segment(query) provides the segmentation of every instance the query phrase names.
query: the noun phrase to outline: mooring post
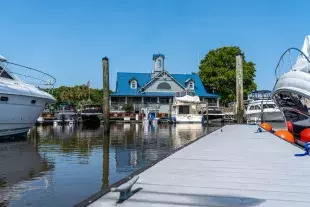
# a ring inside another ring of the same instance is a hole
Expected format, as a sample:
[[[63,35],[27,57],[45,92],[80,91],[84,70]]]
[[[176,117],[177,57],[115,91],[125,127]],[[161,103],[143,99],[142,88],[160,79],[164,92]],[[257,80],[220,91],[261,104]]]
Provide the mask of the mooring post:
[[[169,100],[169,115],[168,113],[169,119],[171,119],[172,107],[172,101],[170,97]]]
[[[261,107],[261,117],[260,115],[261,119],[261,123],[263,123],[264,122],[263,117],[263,108],[264,110],[263,105],[264,94],[262,94]]]
[[[243,59],[241,54],[240,54],[236,56],[236,113],[237,123],[242,125],[243,121],[244,106],[243,101],[243,68],[242,63]]]
[[[207,127],[209,124],[209,112],[208,99],[206,99],[206,119]]]
[[[104,133],[108,133],[110,129],[109,121],[110,117],[109,118],[110,114],[109,98],[110,94],[109,85],[109,60],[107,57],[103,57],[105,58],[102,58],[103,78],[103,109],[104,115],[103,113],[104,125]]]
[[[109,155],[110,139],[109,134],[107,134],[103,133],[103,140],[104,138],[103,147],[103,159],[102,180],[102,189],[106,189],[109,185]]]

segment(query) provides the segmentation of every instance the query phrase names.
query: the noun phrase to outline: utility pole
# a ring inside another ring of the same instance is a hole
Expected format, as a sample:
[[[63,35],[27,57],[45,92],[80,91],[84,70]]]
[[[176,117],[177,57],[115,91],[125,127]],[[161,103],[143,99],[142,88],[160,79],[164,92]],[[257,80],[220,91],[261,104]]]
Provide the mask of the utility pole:
[[[109,60],[107,57],[103,57],[105,58],[102,58],[103,78],[103,112],[104,126],[104,133],[109,133],[110,129],[109,121],[110,117],[110,111],[109,100],[110,96],[109,83]]]
[[[236,56],[236,108],[236,114],[237,122],[238,124],[242,124],[243,122],[244,106],[243,101],[243,68],[242,63],[243,59],[241,55],[242,54],[240,54]]]

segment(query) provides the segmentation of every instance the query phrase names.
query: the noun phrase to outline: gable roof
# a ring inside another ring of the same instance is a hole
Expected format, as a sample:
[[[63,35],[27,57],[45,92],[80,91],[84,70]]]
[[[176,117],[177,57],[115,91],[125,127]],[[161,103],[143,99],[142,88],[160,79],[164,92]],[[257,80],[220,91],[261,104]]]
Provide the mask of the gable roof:
[[[184,82],[187,83],[191,81],[196,82],[191,78],[188,79]]]
[[[115,92],[110,95],[113,96],[173,96],[173,92],[139,92],[139,91],[143,85],[144,86],[149,82],[153,79],[152,78],[151,73],[134,73],[122,72],[118,72],[117,75],[117,84]],[[195,82],[195,88],[194,90],[196,94],[197,95],[201,97],[212,98],[217,98],[220,96],[213,94],[207,93],[197,73],[193,73],[191,74],[170,74],[179,84],[183,86],[183,88],[186,88],[186,80],[191,79]],[[137,89],[131,89],[129,83],[127,82],[133,78],[133,77],[138,81],[138,85]]]
[[[165,73],[171,78],[173,78],[171,79],[177,83],[175,84],[178,84],[181,88],[185,89],[183,85],[176,80],[168,71],[164,70],[163,71],[159,73],[150,80],[145,85],[141,85],[140,91],[139,89],[138,93],[139,92],[143,91],[141,89],[144,89],[149,85],[155,81],[156,81],[157,78],[161,76],[161,75]]]

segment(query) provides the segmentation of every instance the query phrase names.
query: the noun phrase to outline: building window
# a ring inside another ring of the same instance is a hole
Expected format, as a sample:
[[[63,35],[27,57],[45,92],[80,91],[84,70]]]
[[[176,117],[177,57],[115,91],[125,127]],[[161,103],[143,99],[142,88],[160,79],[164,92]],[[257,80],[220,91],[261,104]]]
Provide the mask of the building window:
[[[136,89],[137,87],[137,81],[136,80],[132,80],[131,83],[131,89]]]
[[[179,106],[179,114],[189,114],[189,106]]]
[[[170,84],[169,84],[166,82],[161,82],[163,83],[159,83],[157,87],[157,89],[162,90],[171,90],[171,88]]]
[[[158,59],[157,62],[157,67],[160,68],[161,68],[161,59]]]
[[[193,90],[194,88],[194,81],[193,83],[192,81],[188,83],[188,88]]]

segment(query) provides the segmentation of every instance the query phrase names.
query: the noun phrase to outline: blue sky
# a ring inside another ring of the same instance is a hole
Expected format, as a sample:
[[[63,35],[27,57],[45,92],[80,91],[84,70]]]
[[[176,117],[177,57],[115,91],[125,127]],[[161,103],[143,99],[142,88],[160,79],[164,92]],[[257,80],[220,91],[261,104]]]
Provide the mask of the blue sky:
[[[3,1],[1,3],[1,54],[11,61],[16,62],[46,71],[57,78],[57,85],[72,85],[83,84],[90,80],[92,87],[101,87],[102,83],[101,58],[107,55],[110,59],[111,89],[115,88],[116,71],[131,72],[149,72],[153,69],[152,54],[160,52],[166,55],[165,67],[171,73],[184,73],[197,72],[198,53],[201,59],[209,50],[224,46],[235,45],[240,46],[246,55],[246,59],[255,62],[257,68],[256,79],[259,89],[272,89],[275,80],[274,71],[281,54],[289,47],[293,46],[301,48],[305,36],[309,34],[308,22],[309,18],[308,10],[310,2],[301,0],[297,2],[280,0],[240,1],[228,1],[195,0],[191,1],[175,0],[159,0],[155,1],[147,0],[112,0],[108,1],[100,0],[55,0],[51,1],[31,0]]]

